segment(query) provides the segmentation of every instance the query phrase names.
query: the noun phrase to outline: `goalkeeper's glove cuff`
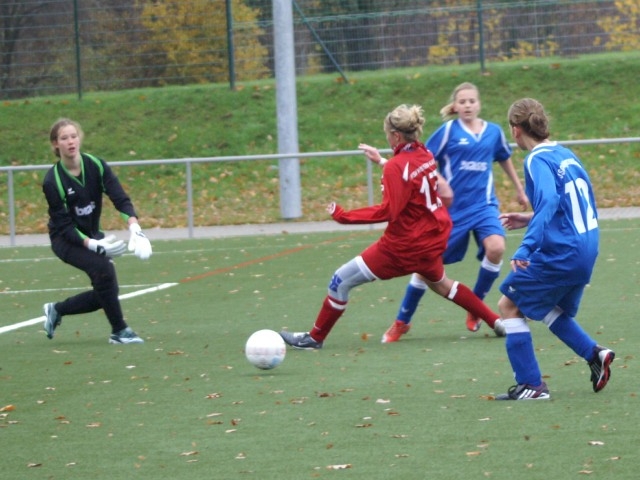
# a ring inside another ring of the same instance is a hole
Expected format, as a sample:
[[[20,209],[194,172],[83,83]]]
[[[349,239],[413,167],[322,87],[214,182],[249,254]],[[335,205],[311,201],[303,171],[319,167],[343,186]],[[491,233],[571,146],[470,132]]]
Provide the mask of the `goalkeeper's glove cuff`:
[[[111,257],[121,256],[126,250],[126,244],[121,240],[117,240],[114,235],[111,235],[101,240],[89,239],[87,246],[89,250],[95,252],[100,255]]]

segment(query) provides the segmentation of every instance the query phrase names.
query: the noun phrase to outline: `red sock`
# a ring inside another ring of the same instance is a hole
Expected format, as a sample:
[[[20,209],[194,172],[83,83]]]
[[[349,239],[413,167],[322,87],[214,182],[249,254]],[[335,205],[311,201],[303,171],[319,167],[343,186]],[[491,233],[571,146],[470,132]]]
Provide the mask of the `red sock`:
[[[319,342],[324,341],[335,324],[345,311],[347,302],[343,302],[327,296],[324,301],[320,310],[313,328],[310,334],[313,339]]]
[[[501,317],[498,314],[492,311],[473,291],[463,284],[458,282],[454,282],[453,287],[447,295],[446,298],[452,301],[466,310],[478,318],[482,319],[492,328],[494,328],[495,321]]]

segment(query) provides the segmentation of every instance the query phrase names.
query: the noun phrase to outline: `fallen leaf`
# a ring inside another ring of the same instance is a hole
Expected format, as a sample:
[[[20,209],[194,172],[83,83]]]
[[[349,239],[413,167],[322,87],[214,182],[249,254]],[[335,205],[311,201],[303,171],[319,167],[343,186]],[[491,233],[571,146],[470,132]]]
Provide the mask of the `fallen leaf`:
[[[7,405],[1,408],[0,407],[0,412],[6,412],[13,411],[15,410],[15,406],[10,404],[11,405]]]
[[[604,444],[604,442],[600,441],[589,441],[588,444],[592,446],[603,446]]]
[[[181,456],[191,456],[199,454],[199,452],[197,451],[187,451],[189,452],[184,452],[179,455]]]
[[[341,464],[339,465],[331,465],[327,466],[327,469],[334,470],[339,470],[352,468],[352,465],[350,464]]]

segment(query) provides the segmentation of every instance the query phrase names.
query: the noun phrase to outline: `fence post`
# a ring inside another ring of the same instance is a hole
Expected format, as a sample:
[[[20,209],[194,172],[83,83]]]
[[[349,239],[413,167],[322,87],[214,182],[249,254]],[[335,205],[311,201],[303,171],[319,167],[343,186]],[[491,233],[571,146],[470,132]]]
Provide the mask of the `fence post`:
[[[187,200],[187,211],[188,233],[188,238],[193,238],[194,223],[193,202],[192,170],[192,164],[190,161],[186,161],[186,178]]]
[[[15,209],[14,186],[14,182],[13,171],[9,169],[7,178],[8,186],[9,207],[10,237],[10,245],[13,246],[15,245],[16,228],[15,217]]]
[[[76,64],[76,72],[78,95],[78,99],[82,101],[82,90],[81,67],[81,59],[80,55],[81,51],[80,46],[79,21],[78,8],[78,0],[74,0],[74,20],[75,42]]]
[[[274,45],[275,65],[278,146],[279,153],[299,153],[298,136],[297,105],[295,58],[293,27],[293,13],[291,0],[273,0]],[[298,158],[279,159],[280,200],[281,214],[284,219],[293,219],[302,216],[299,162]]]
[[[226,11],[227,33],[228,64],[229,70],[229,81],[231,90],[235,90],[235,60],[234,51],[233,28],[233,22],[232,7],[231,0],[226,0]]]
[[[479,43],[479,53],[480,59],[481,73],[485,74],[485,62],[484,47],[483,28],[482,5],[482,0],[477,0],[477,17],[478,21]]]

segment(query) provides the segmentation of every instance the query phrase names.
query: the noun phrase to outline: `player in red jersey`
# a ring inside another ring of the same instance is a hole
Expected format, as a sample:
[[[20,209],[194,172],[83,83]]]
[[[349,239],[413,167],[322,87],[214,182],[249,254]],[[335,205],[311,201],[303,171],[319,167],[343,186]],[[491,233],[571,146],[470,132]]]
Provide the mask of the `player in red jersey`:
[[[336,222],[348,224],[366,224],[388,222],[382,237],[358,256],[341,266],[334,274],[329,284],[327,295],[310,332],[280,332],[285,342],[296,348],[312,350],[321,348],[325,339],[346,308],[350,289],[359,285],[379,279],[384,280],[416,273],[423,275],[430,289],[491,324],[500,317],[480,300],[468,287],[446,277],[442,256],[445,251],[452,223],[443,201],[452,200],[452,190],[438,173],[434,157],[419,140],[425,122],[421,106],[400,105],[385,117],[384,128],[387,140],[395,155],[384,165],[382,177],[382,202],[377,205],[346,211],[334,202],[326,208]]]

